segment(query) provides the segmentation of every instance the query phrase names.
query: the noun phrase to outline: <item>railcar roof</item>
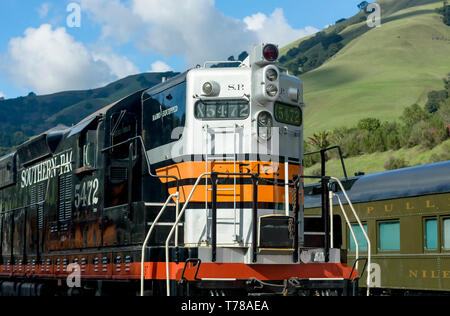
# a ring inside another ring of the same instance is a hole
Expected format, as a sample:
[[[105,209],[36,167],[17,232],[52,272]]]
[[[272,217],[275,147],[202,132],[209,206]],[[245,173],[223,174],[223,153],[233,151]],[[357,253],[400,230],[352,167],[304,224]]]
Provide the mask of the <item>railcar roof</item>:
[[[105,115],[110,109],[119,104],[136,95],[137,94],[141,94],[147,89],[142,89],[140,90],[135,92],[131,94],[104,107],[93,113],[82,120],[79,123],[72,127],[73,128],[93,119],[94,118],[101,115]]]
[[[401,169],[397,170],[366,175],[358,178],[347,192],[352,203],[358,203],[418,196],[431,194],[450,193],[450,161],[438,163]],[[319,207],[321,202],[320,194],[305,194],[305,207],[310,208]],[[304,186],[305,188],[317,186],[317,184]],[[344,202],[346,200],[341,198]]]
[[[187,75],[188,71],[185,72],[177,75],[168,79],[164,82],[158,84],[146,90],[145,89],[145,93],[152,95],[159,93],[181,83],[186,80]]]

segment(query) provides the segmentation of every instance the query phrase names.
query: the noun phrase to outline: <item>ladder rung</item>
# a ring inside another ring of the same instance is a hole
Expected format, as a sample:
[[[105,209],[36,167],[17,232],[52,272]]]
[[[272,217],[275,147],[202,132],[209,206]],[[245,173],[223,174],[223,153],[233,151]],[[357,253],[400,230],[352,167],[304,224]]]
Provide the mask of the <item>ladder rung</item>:
[[[145,207],[163,207],[164,205],[164,203],[144,203]],[[172,203],[170,203],[166,205],[168,206],[166,207],[176,207],[176,204]]]

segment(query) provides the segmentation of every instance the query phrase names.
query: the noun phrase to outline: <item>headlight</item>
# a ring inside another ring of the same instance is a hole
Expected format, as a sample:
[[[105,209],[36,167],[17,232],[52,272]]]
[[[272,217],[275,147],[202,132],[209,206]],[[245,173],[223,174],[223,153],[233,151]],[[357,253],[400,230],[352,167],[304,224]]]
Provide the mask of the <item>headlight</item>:
[[[265,141],[270,140],[273,124],[273,120],[272,115],[268,112],[264,111],[260,113],[259,112],[257,120],[258,128],[258,136]]]
[[[208,81],[210,82],[205,82],[202,87],[203,94],[207,96],[218,96],[220,93],[220,86],[217,82],[213,81]]]
[[[273,81],[272,82],[277,80],[278,78],[278,73],[275,69],[271,68],[266,71],[266,77],[269,81]]]
[[[211,95],[213,90],[213,87],[211,83],[210,82],[206,82],[203,86],[203,89],[202,89],[205,95]]]
[[[279,91],[277,87],[278,86],[272,85],[274,84],[269,84],[266,88],[266,93],[271,97],[276,97]]]

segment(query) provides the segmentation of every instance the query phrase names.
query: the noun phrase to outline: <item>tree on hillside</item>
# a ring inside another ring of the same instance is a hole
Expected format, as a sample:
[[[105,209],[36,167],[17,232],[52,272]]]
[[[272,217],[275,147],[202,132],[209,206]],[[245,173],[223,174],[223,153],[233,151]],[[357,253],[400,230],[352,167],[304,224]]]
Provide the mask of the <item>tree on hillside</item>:
[[[438,91],[431,91],[428,95],[428,99],[427,103],[425,107],[429,113],[434,113],[438,111],[440,107],[442,102],[444,102],[449,96],[447,90],[442,90]]]
[[[362,1],[364,2],[359,3],[357,6],[359,10],[363,10],[370,4],[366,1]]]
[[[323,131],[313,135],[312,137],[308,137],[308,141],[306,141],[317,149],[322,149],[326,148],[330,146],[330,137],[329,139],[330,134],[328,131]]]
[[[443,6],[442,8],[438,8],[437,11],[439,13],[443,16],[443,21],[446,25],[450,26],[450,5],[448,5],[448,1],[447,0],[443,2]]]
[[[238,60],[240,61],[244,61],[249,55],[246,51],[244,51],[238,56]]]

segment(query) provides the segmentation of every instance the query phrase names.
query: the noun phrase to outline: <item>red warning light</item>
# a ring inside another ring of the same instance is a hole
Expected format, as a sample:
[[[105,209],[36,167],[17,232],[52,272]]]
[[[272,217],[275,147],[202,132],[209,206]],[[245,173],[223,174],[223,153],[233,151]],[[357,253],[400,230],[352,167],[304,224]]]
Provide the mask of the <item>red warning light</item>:
[[[278,49],[275,45],[271,44],[267,44],[263,49],[263,55],[266,60],[270,62],[273,62],[277,60],[279,55]]]

